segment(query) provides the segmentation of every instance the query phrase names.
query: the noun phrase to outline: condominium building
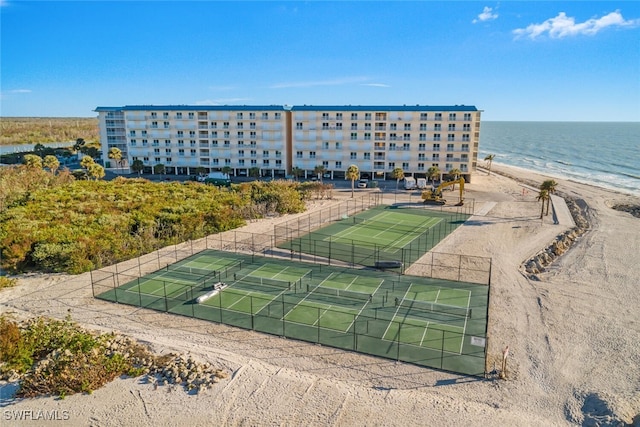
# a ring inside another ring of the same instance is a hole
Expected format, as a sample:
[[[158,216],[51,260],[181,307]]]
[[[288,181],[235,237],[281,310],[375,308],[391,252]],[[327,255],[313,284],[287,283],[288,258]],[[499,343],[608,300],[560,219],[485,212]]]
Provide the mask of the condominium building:
[[[395,168],[401,168],[406,176],[425,177],[432,166],[436,166],[443,175],[457,168],[468,182],[477,163],[481,111],[472,106],[227,106],[140,105],[119,107],[98,107],[103,158],[108,161],[108,152],[114,146],[122,151],[121,169],[129,167],[136,160],[142,161],[146,173],[153,173],[155,165],[163,165],[165,174],[192,175],[214,171],[225,171],[235,176],[257,175],[284,178],[295,170],[310,178],[319,170],[334,179],[343,179],[349,166],[356,165],[364,178],[388,179]]]

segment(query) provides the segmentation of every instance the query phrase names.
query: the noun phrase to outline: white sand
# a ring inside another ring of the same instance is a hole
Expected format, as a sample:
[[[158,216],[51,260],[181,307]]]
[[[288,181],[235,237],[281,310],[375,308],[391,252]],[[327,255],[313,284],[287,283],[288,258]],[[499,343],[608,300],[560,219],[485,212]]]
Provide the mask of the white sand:
[[[475,199],[475,211],[481,213],[442,242],[435,251],[493,257],[493,267],[489,335],[490,360],[498,360],[505,345],[510,348],[507,380],[467,377],[215,324],[92,299],[89,276],[26,276],[18,287],[0,291],[0,311],[24,316],[43,315],[64,318],[70,308],[73,318],[86,327],[109,331],[116,330],[151,344],[155,352],[187,352],[233,374],[212,389],[194,396],[177,387],[154,387],[137,379],[117,380],[90,395],[74,395],[66,398],[12,399],[11,384],[2,386],[0,425],[50,425],[41,420],[16,422],[16,414],[36,418],[45,412],[63,419],[57,424],[106,426],[209,425],[276,426],[424,426],[482,425],[489,426],[609,425],[611,421],[633,422],[640,409],[640,219],[609,208],[615,202],[640,203],[639,198],[559,179],[559,191],[587,201],[591,229],[537,281],[521,275],[521,264],[553,241],[569,224],[554,224],[549,216],[541,223],[534,189],[523,196],[522,186],[510,179],[479,171],[467,187],[467,199]],[[539,182],[544,178],[532,173],[494,164],[493,168]],[[249,231],[270,232],[277,218],[247,225]],[[349,192],[336,194],[340,198],[350,197]]]

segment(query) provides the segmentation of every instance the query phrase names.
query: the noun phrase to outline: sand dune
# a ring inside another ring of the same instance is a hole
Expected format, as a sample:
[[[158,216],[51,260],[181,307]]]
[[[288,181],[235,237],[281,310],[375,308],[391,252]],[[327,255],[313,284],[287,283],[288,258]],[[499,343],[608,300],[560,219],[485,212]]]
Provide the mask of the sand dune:
[[[3,425],[16,425],[15,417],[27,410],[59,414],[59,424],[109,426],[205,425],[282,426],[439,426],[480,425],[489,426],[618,425],[640,423],[640,297],[640,218],[610,208],[617,203],[640,205],[640,198],[559,179],[558,192],[585,202],[589,228],[576,244],[542,273],[532,277],[523,274],[521,265],[574,225],[559,213],[557,225],[551,217],[539,218],[540,207],[535,190],[504,176],[479,171],[465,190],[468,203],[473,199],[476,215],[436,247],[435,251],[493,257],[493,266],[488,347],[490,360],[498,365],[504,347],[510,348],[507,379],[467,377],[195,320],[92,299],[89,276],[41,275],[23,277],[20,286],[0,291],[0,310],[24,317],[42,315],[64,318],[70,308],[73,318],[88,328],[119,331],[150,344],[156,352],[185,352],[230,372],[231,376],[203,394],[191,395],[179,387],[164,386],[155,388],[136,379],[117,380],[90,395],[74,395],[62,400],[51,398],[15,400],[11,395],[15,385],[3,383],[1,400]],[[544,180],[539,174],[495,164],[492,171],[519,178],[535,186]],[[248,224],[247,231],[271,232],[278,218]],[[42,420],[25,420],[20,425],[43,425]],[[336,199],[349,198],[350,192],[336,192]]]

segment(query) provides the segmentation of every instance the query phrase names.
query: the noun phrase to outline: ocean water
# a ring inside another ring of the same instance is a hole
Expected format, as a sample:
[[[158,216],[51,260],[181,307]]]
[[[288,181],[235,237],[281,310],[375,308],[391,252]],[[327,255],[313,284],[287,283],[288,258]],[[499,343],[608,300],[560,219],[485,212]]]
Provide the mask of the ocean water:
[[[479,148],[479,165],[485,165],[484,158],[491,153],[495,155],[494,162],[541,172],[553,177],[588,183],[597,186],[640,196],[640,122],[512,122],[482,121]]]

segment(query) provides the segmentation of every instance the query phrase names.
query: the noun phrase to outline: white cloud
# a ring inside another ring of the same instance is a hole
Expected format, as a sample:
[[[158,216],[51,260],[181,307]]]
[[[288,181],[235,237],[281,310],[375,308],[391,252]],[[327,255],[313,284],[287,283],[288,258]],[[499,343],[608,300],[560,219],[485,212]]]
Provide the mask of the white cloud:
[[[379,87],[385,87],[383,88],[391,87],[390,85],[381,83],[364,83],[366,84],[361,84],[361,86]]]
[[[30,93],[33,91],[29,89],[13,89],[15,90],[10,90],[9,93],[15,94]]]
[[[269,88],[273,89],[296,88],[310,87],[321,86],[331,86],[342,85],[346,84],[357,83],[367,80],[367,78],[363,77],[346,77],[332,80],[317,81],[297,82],[286,82],[273,84]]]
[[[582,34],[587,35],[593,35],[608,27],[634,27],[640,25],[640,19],[630,20],[625,20],[620,12],[617,10],[599,18],[592,18],[581,23],[576,23],[575,18],[567,16],[565,12],[561,12],[555,17],[538,24],[531,24],[525,28],[512,30],[516,38],[527,37],[534,39],[546,33],[552,38],[560,38]]]
[[[211,86],[207,89],[214,91],[227,91],[236,89],[236,87],[232,86],[228,86],[220,85],[218,86]]]
[[[475,23],[489,21],[497,19],[499,15],[496,13],[492,13],[493,11],[494,10],[490,7],[486,6],[483,8],[483,12],[479,14],[477,18],[472,21],[475,25]]]

